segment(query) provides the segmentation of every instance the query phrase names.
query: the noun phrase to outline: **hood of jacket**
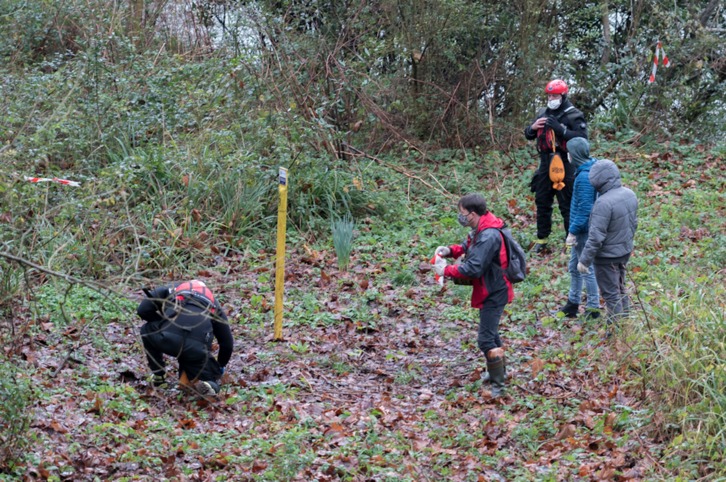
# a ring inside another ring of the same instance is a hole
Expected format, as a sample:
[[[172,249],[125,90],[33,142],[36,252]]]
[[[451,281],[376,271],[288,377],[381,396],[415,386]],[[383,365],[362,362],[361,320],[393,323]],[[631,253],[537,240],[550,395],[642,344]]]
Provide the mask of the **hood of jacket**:
[[[613,161],[606,159],[600,159],[590,168],[589,179],[592,186],[601,194],[603,194],[612,189],[621,187],[621,180],[619,170]]]
[[[495,216],[490,212],[488,212],[479,218],[479,222],[476,231],[477,233],[485,229],[492,228],[503,228],[505,224],[503,220]]]
[[[582,173],[587,173],[588,175],[588,182],[589,180],[589,173],[592,167],[598,160],[599,159],[591,158],[586,162],[578,167],[576,172],[576,176],[578,176]]]
[[[576,137],[567,141],[567,150],[570,156],[571,163],[576,167],[578,167],[590,161],[590,153],[589,144],[587,140],[581,137]]]

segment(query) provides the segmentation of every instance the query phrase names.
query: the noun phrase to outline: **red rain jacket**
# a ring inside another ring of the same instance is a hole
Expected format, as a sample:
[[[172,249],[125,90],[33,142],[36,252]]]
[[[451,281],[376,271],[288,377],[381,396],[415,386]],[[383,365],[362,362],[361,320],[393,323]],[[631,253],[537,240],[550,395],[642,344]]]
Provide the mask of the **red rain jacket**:
[[[471,304],[473,308],[481,308],[488,297],[495,295],[506,297],[506,303],[512,302],[514,295],[513,288],[510,282],[504,275],[503,269],[508,266],[506,249],[501,232],[496,229],[487,228],[504,228],[504,222],[489,212],[480,217],[477,229],[472,231],[461,245],[453,245],[449,247],[451,251],[450,257],[455,259],[465,254],[466,258],[462,264],[447,266],[444,272],[445,277],[464,279],[469,279],[473,281]]]

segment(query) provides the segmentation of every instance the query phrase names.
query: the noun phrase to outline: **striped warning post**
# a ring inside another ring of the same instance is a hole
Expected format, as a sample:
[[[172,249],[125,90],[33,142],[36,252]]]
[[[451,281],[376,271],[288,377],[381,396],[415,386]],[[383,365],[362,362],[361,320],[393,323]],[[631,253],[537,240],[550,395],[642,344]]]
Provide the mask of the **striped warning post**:
[[[665,68],[670,66],[670,61],[664,51],[661,41],[657,41],[655,52],[653,58],[653,62],[652,71],[649,78],[648,83],[654,83],[658,65],[660,57],[662,56],[662,64]]]

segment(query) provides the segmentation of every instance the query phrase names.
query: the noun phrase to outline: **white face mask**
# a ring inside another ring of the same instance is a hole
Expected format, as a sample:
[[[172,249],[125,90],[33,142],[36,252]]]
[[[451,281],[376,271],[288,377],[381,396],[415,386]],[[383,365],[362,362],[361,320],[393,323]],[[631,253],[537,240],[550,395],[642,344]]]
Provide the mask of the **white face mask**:
[[[559,99],[554,99],[548,101],[547,105],[550,110],[555,110],[559,108],[563,100]]]

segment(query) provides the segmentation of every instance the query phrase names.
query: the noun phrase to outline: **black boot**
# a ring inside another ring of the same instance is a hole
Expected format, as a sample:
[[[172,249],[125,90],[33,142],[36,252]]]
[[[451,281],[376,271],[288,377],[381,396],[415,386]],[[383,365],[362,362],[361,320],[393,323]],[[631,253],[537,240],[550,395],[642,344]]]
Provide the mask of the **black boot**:
[[[169,387],[168,386],[166,382],[165,375],[165,374],[161,373],[163,374],[154,374],[152,377],[152,383],[154,387],[165,388]]]
[[[563,313],[568,318],[577,318],[578,313],[580,304],[573,303],[568,300],[566,304],[557,311]]]
[[[582,319],[586,321],[595,320],[601,317],[601,313],[599,309],[591,308],[587,308],[582,318]]]
[[[488,379],[491,383],[491,393],[493,398],[497,398],[503,395],[505,386],[504,384],[505,378],[505,366],[503,356],[492,360],[487,360],[487,365]]]
[[[535,254],[543,254],[547,252],[548,248],[547,241],[538,239],[539,240],[536,240],[532,250]]]

